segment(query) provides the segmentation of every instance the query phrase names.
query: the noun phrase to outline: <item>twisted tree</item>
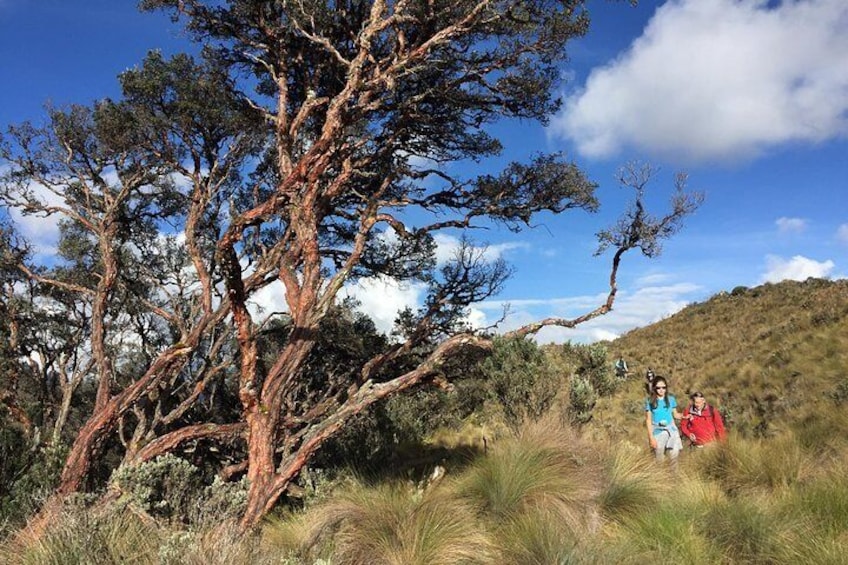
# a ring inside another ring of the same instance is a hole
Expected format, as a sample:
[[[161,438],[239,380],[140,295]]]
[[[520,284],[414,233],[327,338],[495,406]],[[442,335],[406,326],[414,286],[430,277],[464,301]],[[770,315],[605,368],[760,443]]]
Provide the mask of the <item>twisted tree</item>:
[[[467,176],[451,164],[499,155],[502,146],[489,125],[511,117],[545,123],[558,108],[556,92],[568,41],[587,32],[588,17],[579,0],[227,0],[144,0],[142,8],[168,10],[204,48],[199,61],[183,54],[168,60],[152,52],[140,67],[122,74],[123,98],[53,112],[44,128],[26,125],[11,129],[0,149],[6,166],[1,198],[19,213],[61,216],[60,261],[18,266],[31,280],[63,293],[48,306],[57,310],[83,304],[86,332],[75,344],[79,368],[98,386],[94,405],[71,447],[58,490],[60,496],[83,488],[93,462],[109,438],[120,437],[126,465],[146,460],[191,442],[214,441],[233,446],[222,470],[228,478],[246,472],[250,491],[242,526],[251,528],[271,509],[323,443],[374,402],[421,384],[445,385],[439,365],[462,347],[488,347],[489,338],[462,323],[467,307],[498,292],[510,271],[502,262],[486,262],[480,250],[466,242],[448,265],[436,266],[433,233],[498,224],[515,231],[529,227],[538,212],[596,211],[595,184],[562,155],[536,155],[526,163],[510,163],[501,173]],[[322,322],[337,304],[343,286],[360,277],[384,277],[427,284],[428,292],[421,309],[403,316],[403,332],[365,361],[341,371],[314,362]],[[671,211],[657,218],[645,211],[642,185],[623,177],[636,190],[635,203],[618,225],[601,235],[601,245],[614,248],[607,301],[576,319],[550,318],[513,332],[524,337],[547,325],[572,326],[610,311],[615,298],[617,274],[622,255],[633,248],[652,256],[700,201],[678,184]],[[286,303],[276,305],[275,347],[268,347],[268,319],[250,305],[257,292],[273,283],[283,286]]]

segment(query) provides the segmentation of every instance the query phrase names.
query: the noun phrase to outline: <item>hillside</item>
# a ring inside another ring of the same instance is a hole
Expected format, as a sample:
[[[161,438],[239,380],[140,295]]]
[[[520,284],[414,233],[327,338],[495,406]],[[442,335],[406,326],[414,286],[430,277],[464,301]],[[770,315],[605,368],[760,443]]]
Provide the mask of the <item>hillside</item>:
[[[767,436],[787,425],[799,428],[817,411],[833,410],[848,390],[848,280],[832,281],[809,279],[804,282],[789,281],[750,288],[738,287],[731,292],[723,292],[702,303],[692,304],[673,316],[646,327],[634,330],[607,344],[612,359],[622,354],[628,362],[632,375],[613,397],[598,402],[591,430],[603,429],[642,441],[641,425],[644,375],[648,367],[668,378],[671,390],[683,405],[690,391],[700,390],[728,416],[733,429],[750,436]]]

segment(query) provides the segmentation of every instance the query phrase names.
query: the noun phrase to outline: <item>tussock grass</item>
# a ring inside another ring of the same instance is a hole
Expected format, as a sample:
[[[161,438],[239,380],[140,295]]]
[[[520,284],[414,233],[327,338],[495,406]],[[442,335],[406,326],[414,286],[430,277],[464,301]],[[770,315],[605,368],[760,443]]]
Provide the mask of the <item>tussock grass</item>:
[[[261,532],[261,545],[264,552],[294,559],[300,558],[305,559],[313,553],[320,553],[322,542],[326,542],[326,538],[321,535],[325,533],[319,524],[313,523],[320,518],[317,513],[297,512],[288,512],[272,516],[265,520]]]
[[[701,535],[696,529],[696,523],[686,509],[674,504],[672,500],[666,500],[655,509],[636,515],[624,522],[617,538],[617,543],[620,547],[619,551],[627,563],[643,563],[647,562],[666,563],[684,562],[693,565],[711,565],[719,562],[718,553],[705,536]],[[627,548],[628,552],[622,552],[622,547]]]
[[[55,513],[44,533],[36,538],[10,539],[0,550],[0,563],[20,565],[114,565],[132,563],[153,565],[159,563],[158,552],[161,539],[157,527],[138,514],[126,508],[115,508],[105,513],[90,511],[76,507],[67,507]]]
[[[592,499],[597,491],[600,471],[596,455],[590,447],[583,444],[575,432],[562,425],[556,418],[547,418],[540,422],[526,426],[520,434],[500,441],[487,456],[478,460],[467,471],[457,486],[458,491],[491,521],[498,522],[515,518],[522,513],[537,508],[547,509],[573,528],[581,527]]]
[[[767,440],[751,440],[732,435],[728,441],[693,454],[703,459],[697,469],[706,477],[715,480],[729,493],[738,493],[742,491],[773,490],[790,487],[799,483],[814,470],[814,463],[811,457],[805,453],[791,433],[785,433],[778,438]]]
[[[423,493],[407,485],[383,484],[371,489],[362,487],[351,489],[317,511],[321,517],[314,522],[316,529],[333,531],[332,539],[331,562],[335,565],[436,565],[484,563],[490,562],[491,546],[488,538],[481,530],[470,507],[446,489],[435,488]]]
[[[784,515],[797,520],[805,519],[816,531],[839,535],[848,533],[848,484],[844,477],[844,470],[834,470],[830,474],[804,485],[793,491],[786,497],[782,510]]]
[[[767,500],[752,497],[743,499],[734,499],[719,503],[710,508],[704,519],[695,524],[696,528],[721,549],[724,563],[780,563],[784,550],[783,546],[787,533],[792,531],[793,525],[787,521],[775,521]]]
[[[629,444],[622,444],[608,454],[604,468],[604,476],[597,499],[601,514],[606,520],[621,521],[652,507],[658,499],[662,490],[661,473],[650,463],[644,452]]]
[[[561,521],[556,513],[551,513],[548,509],[541,508],[528,511],[506,520],[497,531],[496,536],[500,550],[496,562],[505,565],[550,564],[564,565],[579,562],[578,537],[566,526]]]

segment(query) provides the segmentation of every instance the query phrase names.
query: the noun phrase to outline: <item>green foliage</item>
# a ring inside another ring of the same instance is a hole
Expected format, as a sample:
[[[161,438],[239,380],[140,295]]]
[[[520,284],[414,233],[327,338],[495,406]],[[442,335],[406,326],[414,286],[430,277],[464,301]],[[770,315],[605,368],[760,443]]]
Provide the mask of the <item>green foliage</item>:
[[[710,508],[703,520],[696,523],[696,528],[707,538],[723,550],[724,554],[732,559],[736,563],[779,563],[781,530],[791,531],[793,525],[784,521],[779,523],[775,521],[764,500],[742,499],[733,499],[717,504]]]
[[[246,503],[247,486],[245,480],[238,483],[226,483],[216,476],[210,484],[205,484],[201,470],[183,459],[171,454],[166,454],[151,461],[136,465],[119,467],[112,475],[111,483],[122,491],[140,508],[155,517],[178,523],[199,523],[238,518]]]
[[[660,490],[656,474],[652,468],[645,465],[643,454],[622,446],[608,456],[605,466],[603,483],[597,499],[602,516],[607,519],[621,522],[633,517],[644,511],[648,511],[659,500]]]
[[[33,450],[13,426],[0,428],[0,448],[9,459],[4,459],[2,466],[12,473],[5,477],[0,492],[0,523],[6,522],[11,525],[20,525],[37,510],[53,491],[60,475],[67,450],[60,446]]]
[[[745,295],[748,291],[748,287],[741,285],[733,288],[731,292],[731,296],[741,296]]]
[[[627,521],[624,527],[625,534],[623,543],[630,547],[630,563],[650,562],[667,563],[680,561],[698,565],[707,565],[720,562],[703,537],[694,531],[692,522],[684,509],[674,507],[669,502],[647,512],[642,513]]]
[[[582,514],[593,495],[594,483],[598,470],[584,458],[586,449],[573,432],[549,417],[522,429],[519,435],[502,439],[487,456],[478,460],[464,475],[458,487],[461,494],[468,499],[495,524],[514,518],[534,508],[544,508],[556,514],[559,522],[568,527],[577,528],[582,519]]]
[[[577,366],[576,373],[580,376],[588,380],[597,394],[601,396],[609,396],[617,390],[619,382],[615,375],[614,365],[608,354],[607,346],[599,343],[586,345],[568,343],[562,346],[562,354],[574,358]]]
[[[561,387],[562,376],[557,374],[546,360],[544,354],[534,342],[521,338],[515,339],[496,339],[490,356],[481,363],[481,372],[489,384],[491,395],[501,408],[508,425],[516,430],[524,420],[536,421],[549,409]]]
[[[574,375],[569,380],[568,415],[571,422],[575,424],[584,424],[589,422],[593,416],[593,412],[597,399],[597,395],[594,388],[588,379],[578,375]]]
[[[811,461],[792,434],[786,434],[770,440],[757,439],[751,440],[732,435],[727,441],[713,446],[702,455],[702,461],[697,470],[706,477],[715,481],[728,493],[750,492],[781,489],[798,485],[811,465]]]

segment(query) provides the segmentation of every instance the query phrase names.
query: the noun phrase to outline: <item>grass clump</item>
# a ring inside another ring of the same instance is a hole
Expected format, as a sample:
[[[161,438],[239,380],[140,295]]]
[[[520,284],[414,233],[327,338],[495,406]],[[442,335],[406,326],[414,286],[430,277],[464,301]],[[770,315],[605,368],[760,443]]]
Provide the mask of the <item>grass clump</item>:
[[[606,519],[616,521],[624,520],[652,507],[658,499],[661,491],[660,483],[661,475],[656,468],[646,462],[646,456],[630,445],[622,444],[608,454],[604,470],[604,479],[597,499],[601,515]]]
[[[588,506],[597,489],[598,465],[594,462],[592,453],[584,447],[576,434],[549,417],[542,421],[525,427],[521,434],[503,440],[485,457],[478,460],[467,471],[458,486],[460,492],[478,508],[480,512],[493,522],[511,519],[526,511],[536,508],[545,508],[558,515],[558,519],[576,527],[584,520]]]
[[[50,521],[50,525],[42,535],[30,540],[24,536],[6,542],[0,550],[0,563],[23,565],[114,565],[127,563],[155,565],[159,563],[160,532],[154,523],[128,507],[113,507],[104,512],[95,512],[72,503],[57,511]]]
[[[738,436],[732,436],[728,440],[696,454],[702,459],[698,469],[705,477],[717,481],[727,493],[736,494],[741,492],[768,491],[790,487],[799,484],[812,468],[812,462],[791,433],[786,433],[772,439],[744,439]]]
[[[388,565],[436,565],[490,563],[491,546],[488,538],[482,531],[468,505],[445,489],[436,488],[423,492],[406,485],[392,483],[370,488],[359,486],[351,488],[317,511],[319,515],[313,523],[317,530],[329,533],[330,539],[320,557],[327,557],[335,565],[383,564]],[[312,538],[318,538],[321,534],[313,534]]]
[[[497,562],[504,565],[551,564],[565,565],[579,562],[578,537],[560,521],[557,515],[543,508],[527,511],[505,521],[496,533],[499,549]]]
[[[782,544],[785,531],[791,530],[791,525],[786,522],[776,522],[765,500],[757,500],[752,498],[740,499],[736,498],[724,501],[713,506],[702,520],[695,524],[697,529],[722,550],[723,562],[743,564],[768,563],[781,563],[780,557],[783,552]]]

